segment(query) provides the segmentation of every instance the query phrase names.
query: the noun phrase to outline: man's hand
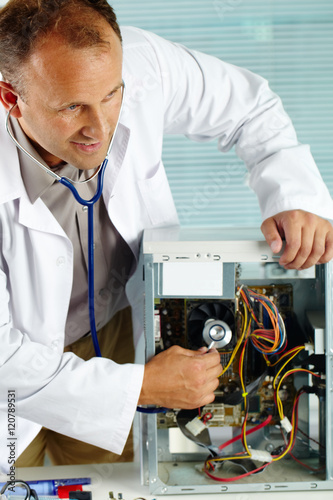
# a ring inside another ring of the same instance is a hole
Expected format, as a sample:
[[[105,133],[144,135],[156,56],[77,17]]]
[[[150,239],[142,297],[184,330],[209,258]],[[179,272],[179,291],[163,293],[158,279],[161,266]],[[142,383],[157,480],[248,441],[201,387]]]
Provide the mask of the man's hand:
[[[316,264],[329,262],[333,257],[333,231],[332,224],[328,221],[311,213],[300,210],[282,212],[264,221],[261,228],[266,240],[274,253],[278,253],[282,247],[282,239],[285,239],[286,245],[279,262],[285,269],[306,269]]]
[[[153,404],[169,408],[192,409],[200,407],[212,402],[215,398],[214,391],[218,386],[218,377],[222,371],[219,354],[214,348],[207,353],[207,349],[203,348],[198,351],[193,351],[182,348],[178,346],[173,346],[168,349],[156,355],[146,364],[142,388],[139,400],[139,404],[144,405],[149,404]]]

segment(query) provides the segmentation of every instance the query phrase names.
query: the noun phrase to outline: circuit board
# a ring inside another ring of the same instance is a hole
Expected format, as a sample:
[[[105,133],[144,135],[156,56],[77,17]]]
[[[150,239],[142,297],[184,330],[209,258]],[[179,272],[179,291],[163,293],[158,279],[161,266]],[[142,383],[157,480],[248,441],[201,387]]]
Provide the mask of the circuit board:
[[[232,334],[230,342],[224,347],[219,349],[222,367],[228,367],[220,378],[219,388],[216,390],[214,403],[203,408],[201,412],[212,414],[207,425],[211,427],[226,426],[240,426],[245,418],[245,411],[241,387],[239,381],[239,362],[240,350],[234,357],[230,363],[236,345],[242,335],[243,323],[243,305],[241,297],[235,292],[235,300],[183,299],[171,298],[159,299],[155,300],[155,339],[157,352],[174,345],[194,350],[206,344],[202,336],[202,331],[207,320],[212,318],[224,321],[229,327]],[[253,425],[272,415],[271,426],[279,421],[274,401],[274,391],[273,387],[274,369],[268,368],[263,355],[249,345],[246,352],[245,363],[246,385],[249,389],[248,405],[246,414],[247,421]],[[257,286],[250,287],[254,291],[267,297],[274,303],[285,324],[287,333],[292,339],[292,332],[295,327],[294,323],[293,302],[293,290],[292,285],[286,284],[281,285]],[[280,396],[283,401],[286,414],[291,413],[295,392],[293,377],[289,377],[281,388]],[[158,428],[177,427],[176,412],[171,411],[164,415],[158,415]],[[253,310],[259,322],[269,328],[269,319],[265,310],[260,304],[253,304]]]

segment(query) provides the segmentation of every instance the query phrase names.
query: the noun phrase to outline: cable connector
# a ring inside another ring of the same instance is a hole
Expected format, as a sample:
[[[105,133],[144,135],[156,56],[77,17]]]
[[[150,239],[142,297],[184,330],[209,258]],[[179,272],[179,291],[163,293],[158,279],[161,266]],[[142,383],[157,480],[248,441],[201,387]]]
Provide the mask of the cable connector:
[[[194,436],[196,436],[201,433],[205,428],[206,430],[206,426],[198,416],[191,421],[185,424],[186,429]]]
[[[289,420],[288,417],[285,416],[280,422],[281,425],[284,430],[288,433],[290,433],[291,432],[293,428],[292,425]]]
[[[318,387],[316,386],[311,386],[307,385],[302,387],[302,390],[308,394],[317,394],[318,392]]]
[[[258,461],[268,463],[272,462],[273,459],[270,453],[264,450],[260,450],[252,449],[252,448],[248,451],[250,451],[251,457],[254,461]]]

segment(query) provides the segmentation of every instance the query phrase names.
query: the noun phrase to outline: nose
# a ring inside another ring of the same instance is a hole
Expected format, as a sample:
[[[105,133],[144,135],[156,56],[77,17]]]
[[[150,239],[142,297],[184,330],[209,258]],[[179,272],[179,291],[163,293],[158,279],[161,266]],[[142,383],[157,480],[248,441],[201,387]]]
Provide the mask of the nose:
[[[84,124],[81,129],[81,133],[86,137],[95,140],[99,142],[105,138],[108,133],[108,120],[103,109],[99,108],[91,108],[86,111],[84,119]]]

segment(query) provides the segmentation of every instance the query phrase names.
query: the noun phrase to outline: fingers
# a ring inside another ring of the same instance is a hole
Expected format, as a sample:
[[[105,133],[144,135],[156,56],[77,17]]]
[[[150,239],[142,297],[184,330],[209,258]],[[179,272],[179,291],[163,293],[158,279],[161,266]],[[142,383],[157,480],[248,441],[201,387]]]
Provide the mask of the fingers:
[[[333,259],[333,232],[331,232],[327,235],[325,245],[325,252],[319,260],[318,263],[323,264],[327,263],[328,262]]]
[[[286,248],[280,260],[281,265],[288,269],[306,269],[318,263],[324,263],[329,261],[332,257],[333,246],[332,227],[330,223],[312,214],[306,214],[303,218],[303,223],[294,225],[289,222],[286,226],[285,232],[286,242]]]
[[[279,261],[280,265],[288,269],[295,268],[295,266],[300,265],[304,263],[311,250],[312,244],[310,246],[310,238],[304,238],[303,226],[297,222],[296,218],[291,215],[287,216],[280,221],[281,227],[283,225],[286,244],[283,252]]]
[[[215,350],[208,351],[203,355],[201,353],[193,358],[192,361],[191,366],[187,366],[189,371],[187,373],[190,377],[190,384],[191,388],[189,392],[191,395],[190,399],[183,408],[186,409],[196,408],[212,402],[215,398],[214,392],[217,388],[219,384],[219,375],[221,374],[222,368],[220,361],[220,354]]]
[[[279,232],[280,236],[284,236],[286,243],[285,248],[279,262],[279,264],[287,269],[305,269],[319,263],[325,263],[333,258],[333,230],[330,222],[313,214],[298,210],[283,212],[265,221],[262,226],[263,233],[268,243],[271,244],[275,225],[275,230]]]
[[[171,408],[176,408],[191,409],[196,408],[214,400],[214,392],[218,386],[219,382],[218,378],[222,370],[219,353],[215,350],[209,352],[197,351],[190,351],[176,346],[172,347],[160,353],[150,360],[145,367],[144,379],[139,400],[139,404],[154,404]]]
[[[302,232],[303,245],[291,265],[296,269],[306,269],[322,261],[323,263],[328,261],[330,252],[328,246],[326,251],[326,242],[327,236],[326,232],[319,229],[314,229],[305,227]]]
[[[279,230],[275,221],[273,217],[265,220],[262,225],[261,230],[263,234],[273,253],[279,253],[282,248],[282,234],[280,234]]]

